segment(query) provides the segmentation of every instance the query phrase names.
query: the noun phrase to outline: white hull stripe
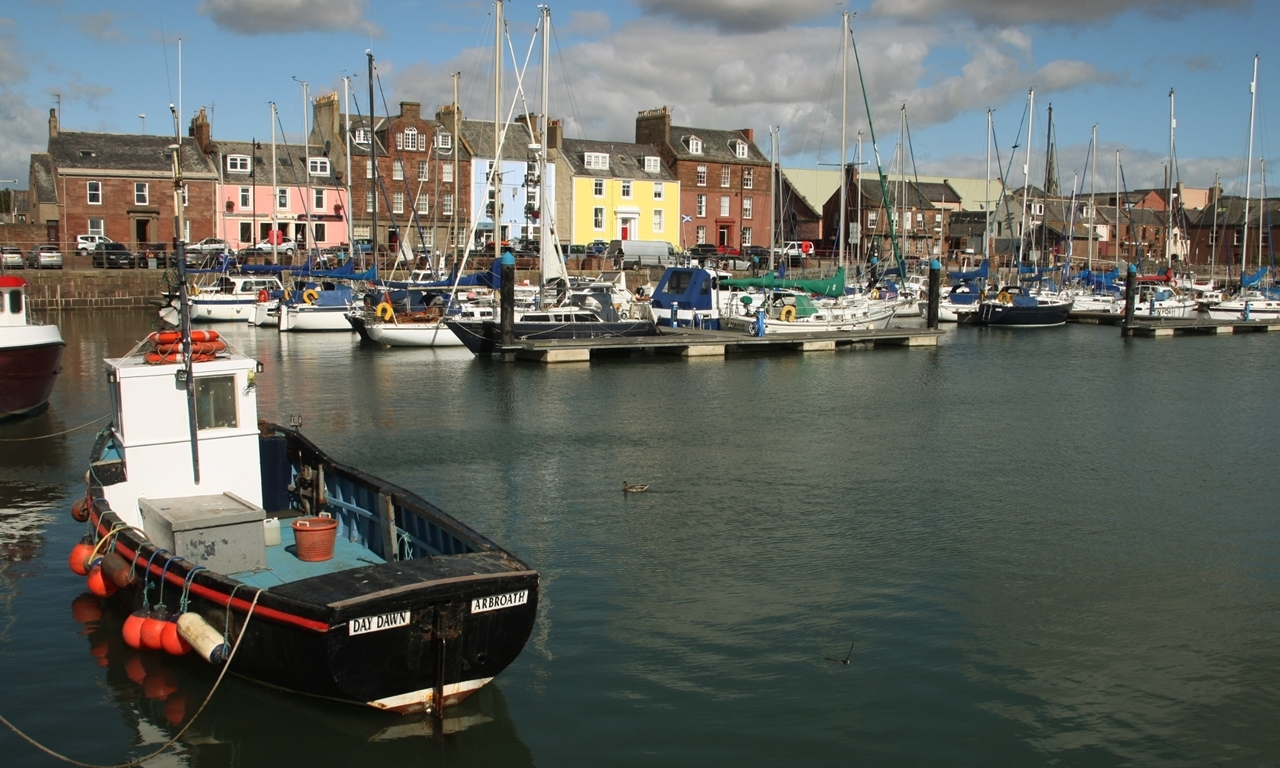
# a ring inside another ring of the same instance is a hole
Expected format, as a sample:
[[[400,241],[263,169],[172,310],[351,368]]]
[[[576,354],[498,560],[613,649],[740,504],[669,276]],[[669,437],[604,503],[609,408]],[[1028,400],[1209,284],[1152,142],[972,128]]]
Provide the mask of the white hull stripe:
[[[430,704],[434,696],[434,687],[388,697],[368,702],[370,706],[381,709],[395,710],[408,709],[420,709]],[[491,677],[460,682],[444,686],[443,692],[446,699],[461,694],[469,694],[489,683],[494,678]]]

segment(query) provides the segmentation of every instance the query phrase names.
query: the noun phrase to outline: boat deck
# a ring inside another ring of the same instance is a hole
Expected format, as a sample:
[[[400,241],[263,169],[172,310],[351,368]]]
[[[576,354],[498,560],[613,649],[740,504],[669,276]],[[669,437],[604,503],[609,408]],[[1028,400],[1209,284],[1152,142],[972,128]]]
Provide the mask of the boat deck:
[[[340,535],[336,539],[333,559],[317,562],[306,562],[297,558],[293,530],[288,517],[280,520],[280,545],[266,547],[267,567],[262,570],[228,574],[233,578],[253,587],[268,589],[304,579],[348,569],[380,564],[385,562],[382,558],[360,545]]]

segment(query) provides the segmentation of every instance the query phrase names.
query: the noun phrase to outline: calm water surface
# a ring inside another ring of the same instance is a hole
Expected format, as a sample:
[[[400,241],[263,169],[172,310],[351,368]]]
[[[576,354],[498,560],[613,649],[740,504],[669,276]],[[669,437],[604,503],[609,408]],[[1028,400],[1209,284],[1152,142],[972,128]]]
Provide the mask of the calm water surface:
[[[458,710],[448,735],[431,736],[424,721],[301,698],[230,678],[166,765],[191,766],[541,765],[864,765],[951,766],[1274,765],[1280,762],[1280,529],[1276,393],[1280,370],[1280,335],[1122,341],[1114,328],[1074,327],[1040,332],[952,330],[938,349],[600,363],[552,368],[474,360],[466,353],[363,349],[341,337],[229,328],[233,341],[264,362],[258,405],[268,419],[302,416],[304,432],[337,457],[413,489],[517,553],[542,573],[544,597],[535,634],[512,667]],[[205,665],[130,654],[118,639],[121,615],[86,598],[65,557],[82,530],[66,512],[82,481],[92,428],[57,438],[0,445],[0,713],[75,759],[115,764],[164,742],[204,699],[215,673]],[[107,412],[99,358],[122,354],[151,326],[148,314],[85,314],[61,317],[68,352],[49,413],[0,427],[4,440],[70,429]],[[0,764],[57,765],[7,732],[0,732]],[[623,481],[650,483],[645,495],[623,495]]]

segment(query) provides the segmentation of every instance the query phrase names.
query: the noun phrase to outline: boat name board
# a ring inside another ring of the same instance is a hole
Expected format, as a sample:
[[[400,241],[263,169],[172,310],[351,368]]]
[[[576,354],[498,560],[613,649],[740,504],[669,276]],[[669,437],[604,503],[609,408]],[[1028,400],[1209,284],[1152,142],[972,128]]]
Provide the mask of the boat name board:
[[[356,618],[349,621],[349,633],[351,636],[409,625],[410,614],[409,610],[404,610],[376,616]]]
[[[528,599],[528,590],[520,590],[520,591],[475,599],[471,600],[471,614],[501,609],[526,604]]]

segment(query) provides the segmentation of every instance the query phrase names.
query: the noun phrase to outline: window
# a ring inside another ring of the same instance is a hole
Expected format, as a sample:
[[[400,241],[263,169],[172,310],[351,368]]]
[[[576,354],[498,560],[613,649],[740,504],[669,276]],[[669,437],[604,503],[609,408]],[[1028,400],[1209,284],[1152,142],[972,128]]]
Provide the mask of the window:
[[[875,228],[878,223],[878,211],[871,210],[867,214],[867,224],[869,228]]]
[[[146,182],[135,182],[135,205],[149,205],[149,184]]]
[[[752,243],[752,227],[744,227],[742,230],[742,246],[750,246]]]
[[[742,218],[747,219],[752,218],[753,198],[749,196],[743,198],[742,203]]]
[[[632,196],[632,182],[629,180],[623,180],[621,183],[621,197],[625,199],[630,199]]]
[[[367,191],[366,194],[366,212],[370,213],[373,211],[374,201],[373,191]]]
[[[445,183],[452,183],[454,180],[454,164],[451,162],[442,164],[441,168],[442,174],[441,180]]]
[[[392,198],[392,212],[396,214],[400,214],[404,213],[404,193],[398,191],[393,193]]]
[[[7,291],[8,297],[9,310],[10,314],[17,315],[23,314],[23,291],[19,290]]]
[[[707,165],[698,165],[696,171],[696,186],[706,186],[707,182]]]
[[[601,179],[595,179],[593,182],[593,195],[596,197],[604,197],[604,181]]]
[[[721,172],[721,177],[720,186],[728,188],[731,184],[731,170],[729,166],[723,166]]]
[[[922,212],[917,212],[915,218],[916,228],[922,231],[925,227],[924,222],[924,216]]]
[[[276,204],[277,210],[288,210],[289,206],[288,196],[288,192],[287,188],[277,188],[276,193]]]
[[[308,173],[312,176],[330,176],[330,161],[326,158],[308,158]]]
[[[644,156],[644,169],[646,173],[660,173],[660,158],[655,156]]]
[[[597,231],[604,231],[604,207],[595,207],[593,210],[593,228]]]
[[[702,154],[702,142],[697,136],[689,136],[687,139],[686,144],[691,154]]]
[[[736,141],[734,144],[734,149],[736,157],[744,159],[748,158],[748,145],[742,141]]]
[[[404,132],[404,141],[405,149],[412,151],[419,149],[418,142],[418,132],[415,126],[408,126]]]
[[[695,215],[699,218],[702,218],[706,216],[707,199],[705,194],[698,194],[696,197],[696,211]]]
[[[315,243],[321,243],[326,241],[326,223],[314,223],[312,226]]]
[[[655,209],[653,212],[653,216],[652,231],[655,233],[662,233],[664,230],[664,211],[661,209]]]
[[[323,212],[325,208],[325,191],[322,189],[315,189],[313,192],[313,207],[315,212]]]
[[[707,227],[703,225],[696,226],[696,243],[701,244],[706,242]]]
[[[451,150],[452,146],[452,137],[448,132],[440,131],[436,133],[435,139],[436,147],[442,150]]]
[[[237,388],[235,375],[197,377],[195,381],[196,418],[198,430],[238,427],[237,406]]]
[[[754,185],[754,168],[748,167],[742,169],[742,187],[745,189],[752,189]]]
[[[725,217],[729,216],[730,204],[730,197],[726,195],[720,197],[720,216]]]
[[[252,222],[241,222],[239,228],[239,241],[242,243],[253,243]]]
[[[100,181],[87,181],[87,203],[91,205],[100,205],[102,202],[102,185]]]
[[[444,215],[449,216],[453,215],[454,209],[454,195],[451,193],[446,193],[442,195],[441,206],[441,213]]]
[[[250,172],[251,166],[249,157],[244,155],[227,155],[227,171],[235,173],[246,173]]]
[[[419,195],[416,201],[416,211],[420,214],[426,214],[430,213],[429,197],[430,196],[424,193]]]
[[[248,209],[251,205],[251,187],[239,187],[239,207],[242,209]]]
[[[370,143],[369,134],[365,128],[357,128],[354,133],[354,140],[357,144],[366,145]]]
[[[89,218],[87,228],[88,234],[93,235],[101,236],[105,235],[104,219],[98,218]]]
[[[654,182],[653,187],[653,198],[656,200],[664,200],[664,186],[662,182]]]
[[[609,170],[609,155],[606,153],[600,153],[588,152],[584,154],[584,165],[586,169],[601,170]]]
[[[417,166],[418,165],[417,174],[418,179],[423,181],[428,180],[429,174],[428,161],[418,161]]]
[[[373,179],[373,162],[370,158],[370,160],[366,160],[366,178]]]
[[[404,169],[402,161],[398,160],[393,161],[392,176],[393,180],[404,180]]]
[[[183,207],[187,207],[189,204],[188,192],[188,188],[185,184],[181,187],[182,197],[182,203]],[[190,238],[184,238],[185,241]]]

